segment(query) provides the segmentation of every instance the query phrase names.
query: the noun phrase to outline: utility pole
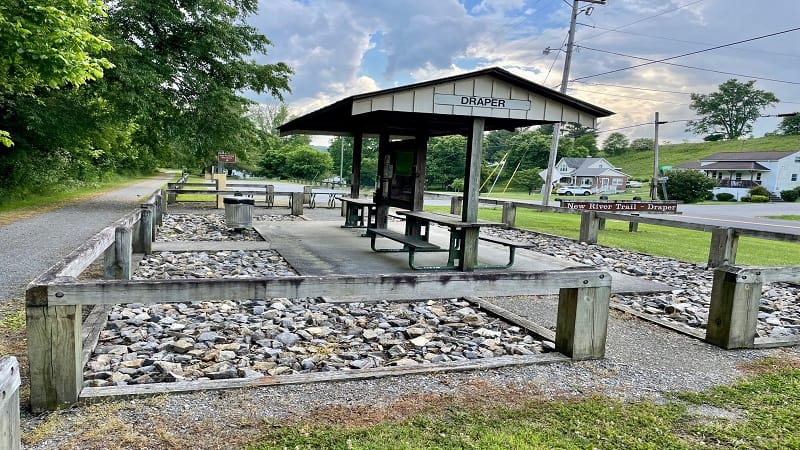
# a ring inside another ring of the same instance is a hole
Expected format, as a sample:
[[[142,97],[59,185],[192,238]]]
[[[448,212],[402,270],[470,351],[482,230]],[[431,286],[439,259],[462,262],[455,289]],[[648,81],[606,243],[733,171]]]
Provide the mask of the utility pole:
[[[659,121],[659,112],[655,112],[654,129],[654,156],[653,175],[650,188],[650,196],[653,201],[658,199],[657,191],[660,177],[659,162],[659,124],[668,123]]]
[[[560,88],[561,94],[566,94],[572,55],[577,17],[580,12],[579,5],[581,1],[589,3],[606,5],[606,0],[573,0],[571,18],[565,60]],[[553,183],[554,168],[556,160],[561,123],[556,121],[553,130],[553,136],[548,160],[547,175],[543,189],[543,199],[542,203],[545,207],[548,205]]]

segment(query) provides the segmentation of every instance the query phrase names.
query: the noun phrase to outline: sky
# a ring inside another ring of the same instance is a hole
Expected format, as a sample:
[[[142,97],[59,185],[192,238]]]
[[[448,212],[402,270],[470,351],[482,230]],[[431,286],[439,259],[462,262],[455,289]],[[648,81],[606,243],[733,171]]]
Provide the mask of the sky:
[[[255,56],[262,63],[286,62],[293,70],[290,94],[284,98],[293,114],[302,115],[349,96],[497,66],[549,88],[560,89],[573,0],[260,0],[259,14],[248,20],[273,43],[268,54]],[[695,142],[703,138],[685,131],[686,121],[697,117],[689,107],[691,93],[710,94],[731,77],[743,82],[756,79],[755,88],[774,93],[781,102],[763,112],[764,116],[800,111],[800,30],[785,32],[800,27],[800,2],[793,0],[608,0],[606,5],[580,2],[567,94],[617,113],[600,121],[597,129],[600,144],[615,130],[631,139],[654,136],[654,112],[660,113],[659,142],[664,143]],[[759,137],[778,128],[779,118],[767,117],[756,120],[752,136]],[[263,103],[276,103],[273,98],[251,94],[250,98]],[[632,66],[694,52],[698,53],[638,67]],[[326,145],[329,138],[315,138],[313,144]],[[750,42],[726,46],[745,39]]]

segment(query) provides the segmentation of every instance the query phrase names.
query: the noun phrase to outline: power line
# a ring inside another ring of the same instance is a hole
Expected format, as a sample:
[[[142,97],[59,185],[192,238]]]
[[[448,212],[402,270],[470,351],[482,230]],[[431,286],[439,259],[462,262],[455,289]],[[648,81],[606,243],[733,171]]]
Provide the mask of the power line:
[[[576,24],[583,26],[607,31],[608,32],[614,32],[650,38],[675,42],[704,45],[714,45],[709,43],[696,41],[677,39],[641,33],[622,31],[615,29],[609,29],[594,25],[581,23],[579,22]],[[754,52],[795,58],[800,58],[800,55],[767,51],[762,49],[744,48],[736,48],[735,50]]]
[[[617,69],[596,74],[577,78],[574,80],[586,79],[618,72],[657,63],[662,63],[666,61],[718,49],[756,40],[762,39],[800,30],[800,26],[796,28],[790,29],[768,34],[746,39],[726,44],[719,45],[701,50],[695,51],[657,60],[648,60],[648,62],[628,67]],[[778,80],[768,80],[793,84],[800,84],[797,82],[790,82]],[[598,50],[586,47],[581,47],[591,50]],[[737,75],[741,77],[745,75]]]
[[[602,32],[576,42],[580,42],[584,40],[590,40],[607,33],[621,29],[644,21],[664,15],[668,13],[676,11],[701,2],[704,0],[697,0],[662,12],[654,15],[645,17],[624,25],[617,27],[614,29]]]
[[[754,79],[796,85],[800,85],[800,82],[783,80],[736,73],[680,64],[667,62],[667,60],[711,50],[710,49],[667,58],[661,60],[657,60],[605,50],[597,49],[584,46],[577,46],[583,49],[625,57],[643,60],[648,62],[628,67],[588,76],[581,77],[571,80],[573,82],[602,75],[613,73],[657,63],[696,70]],[[800,30],[800,28],[796,28],[788,31]]]
[[[599,131],[595,131],[596,134],[609,132],[639,127],[644,126],[652,126],[654,122],[648,122],[632,125],[611,129]],[[663,121],[659,121],[659,124],[665,124],[683,122],[688,122],[692,120],[697,120],[695,119],[679,119],[681,120]]]
[[[684,103],[662,100],[660,100],[638,97],[621,95],[619,94],[608,93],[590,90],[575,88],[571,87],[568,89],[581,92],[587,92],[596,94],[609,96],[623,98],[660,103],[680,105],[688,106],[688,103]]]
[[[596,82],[579,81],[571,80],[578,83],[587,85],[592,86],[601,86],[635,90],[648,91],[667,93],[677,94],[684,95],[691,95],[692,93],[680,91],[667,90],[651,88],[647,88],[630,86]],[[800,104],[800,102],[789,101],[781,100],[780,103],[785,104]]]

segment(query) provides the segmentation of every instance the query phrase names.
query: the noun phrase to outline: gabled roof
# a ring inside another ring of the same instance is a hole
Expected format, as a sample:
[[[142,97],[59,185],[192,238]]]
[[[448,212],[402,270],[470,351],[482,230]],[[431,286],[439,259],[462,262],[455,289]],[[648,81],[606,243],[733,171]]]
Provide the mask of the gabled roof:
[[[794,151],[762,151],[740,152],[721,152],[702,158],[701,161],[775,161],[800,152],[800,150],[796,150]]]
[[[306,134],[351,135],[355,133],[374,134],[386,133],[397,136],[469,134],[474,117],[485,117],[485,130],[512,129],[533,125],[560,122],[575,122],[594,127],[597,118],[609,116],[612,112],[532,82],[500,68],[495,67],[424,82],[352,96],[295,119],[279,127],[281,135]]]

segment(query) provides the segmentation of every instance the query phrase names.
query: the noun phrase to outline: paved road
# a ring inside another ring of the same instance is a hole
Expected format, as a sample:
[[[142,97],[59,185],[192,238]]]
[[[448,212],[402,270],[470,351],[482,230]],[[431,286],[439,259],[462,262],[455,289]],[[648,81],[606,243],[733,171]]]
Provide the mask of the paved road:
[[[680,221],[723,226],[733,226],[758,230],[793,234],[800,235],[800,221],[770,219],[769,216],[793,215],[800,216],[800,202],[788,203],[751,204],[741,203],[704,205],[679,205],[678,210],[683,214],[675,215],[662,215],[661,217],[668,218]]]
[[[147,196],[167,182],[175,178],[174,174],[163,174],[133,184],[88,201],[54,210],[0,227],[0,301],[21,297],[24,293],[27,283],[45,271],[76,248],[90,237],[136,207],[137,202],[142,198]]]

